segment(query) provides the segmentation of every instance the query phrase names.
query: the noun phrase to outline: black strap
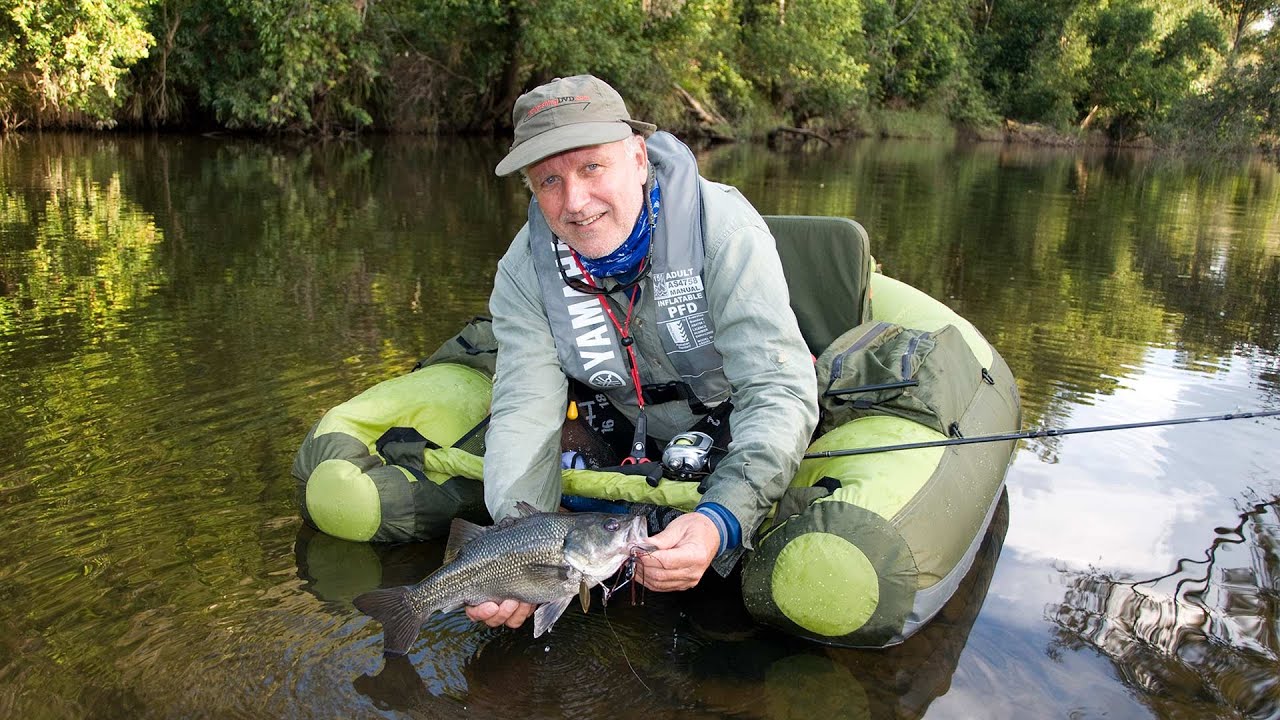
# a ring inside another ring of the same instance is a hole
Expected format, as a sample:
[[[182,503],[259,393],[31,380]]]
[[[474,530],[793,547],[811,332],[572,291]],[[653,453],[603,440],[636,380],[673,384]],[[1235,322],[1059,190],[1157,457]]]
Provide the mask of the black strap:
[[[415,476],[421,475],[423,464],[423,453],[425,449],[436,449],[440,446],[422,435],[413,427],[391,427],[375,441],[375,448],[385,463],[402,467],[412,472],[416,470]]]
[[[689,430],[703,432],[712,438],[713,445],[718,448],[723,448],[727,446],[731,436],[729,419],[733,408],[732,401],[726,400],[710,411],[700,419]]]
[[[823,394],[824,397],[840,396],[847,395],[864,393],[918,386],[919,382],[915,379],[910,379],[894,382],[862,386],[848,389],[827,390]]]
[[[479,457],[483,457],[486,451],[485,440],[485,436],[492,415],[486,414],[484,418],[461,438],[451,446],[457,448]]]
[[[421,435],[414,427],[391,427],[376,440],[375,447],[379,454],[383,454],[385,446],[392,443],[424,443],[426,448],[439,449],[439,445]]]
[[[657,487],[663,476],[663,468],[661,462],[647,461],[646,462],[596,468],[598,471],[629,475],[644,476],[651,487]]]
[[[687,383],[680,381],[648,384],[642,386],[642,394],[646,405],[657,405],[680,400],[687,401],[694,414],[705,415],[713,410],[703,404],[697,397]]]

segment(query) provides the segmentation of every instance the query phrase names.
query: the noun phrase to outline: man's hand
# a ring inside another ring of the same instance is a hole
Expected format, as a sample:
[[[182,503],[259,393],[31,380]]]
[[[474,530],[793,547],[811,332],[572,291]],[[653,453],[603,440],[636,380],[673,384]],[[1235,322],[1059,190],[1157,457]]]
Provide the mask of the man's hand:
[[[697,585],[719,550],[720,539],[719,533],[711,519],[697,512],[688,512],[676,518],[661,532],[647,539],[657,550],[638,558],[640,567],[635,575],[636,580],[651,590],[665,592],[689,589]]]
[[[483,622],[489,627],[494,628],[504,625],[513,629],[520,627],[536,609],[535,605],[511,599],[500,602],[486,602],[476,606],[466,606],[465,611],[469,619],[475,622]]]

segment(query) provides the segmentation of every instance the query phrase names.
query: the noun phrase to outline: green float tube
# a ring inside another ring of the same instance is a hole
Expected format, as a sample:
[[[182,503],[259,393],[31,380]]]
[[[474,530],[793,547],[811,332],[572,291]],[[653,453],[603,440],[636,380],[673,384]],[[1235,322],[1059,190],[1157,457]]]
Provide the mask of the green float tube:
[[[295,458],[293,474],[298,481],[298,502],[304,519],[317,529],[344,540],[390,542],[419,540],[440,535],[454,517],[485,518],[482,486],[477,478],[449,472],[446,467],[425,467],[423,454],[431,448],[448,447],[482,432],[492,393],[491,375],[462,363],[438,362],[378,384],[326,413],[306,436]]]
[[[970,568],[1001,495],[1014,444],[1008,441],[804,460],[770,523],[760,534],[743,570],[743,595],[749,612],[759,621],[820,642],[839,646],[880,647],[898,644],[913,634],[941,609]],[[808,448],[809,453],[942,440],[954,435],[982,435],[1013,431],[1021,424],[1018,392],[1010,369],[971,324],[922,292],[878,273],[869,280],[873,305],[870,321],[839,339],[818,360],[820,380],[828,376],[832,359],[880,326],[905,327],[928,332],[934,354],[942,353],[939,368],[918,367],[918,386],[880,391],[878,397],[844,413],[845,420],[833,426],[831,401],[823,402],[823,435]],[[929,424],[910,407],[932,388],[931,406],[945,419]]]
[[[928,622],[954,593],[973,562],[1001,494],[1014,443],[1010,441],[805,460],[743,562],[743,601],[755,620],[819,642],[838,646],[881,647],[898,644]],[[865,229],[841,217],[766,217],[777,242],[801,331],[817,359],[823,420],[811,453],[1013,431],[1021,424],[1018,392],[1010,369],[976,329],[955,312],[912,287],[874,271]],[[484,522],[482,475],[483,436],[496,348],[486,322],[474,321],[411,374],[385,382],[328,412],[306,437],[293,466],[303,515],[309,524],[330,535],[356,541],[422,540],[443,535],[454,515]],[[662,481],[654,488],[643,477],[591,470],[565,470],[564,494],[692,509],[699,500],[696,483]]]

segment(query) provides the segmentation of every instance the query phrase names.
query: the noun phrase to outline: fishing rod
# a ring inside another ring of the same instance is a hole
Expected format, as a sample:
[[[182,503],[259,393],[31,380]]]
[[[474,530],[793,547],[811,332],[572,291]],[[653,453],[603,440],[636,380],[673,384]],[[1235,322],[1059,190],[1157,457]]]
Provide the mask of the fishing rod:
[[[992,442],[1010,441],[1096,432],[1229,420],[1268,417],[1280,415],[1280,410],[1229,413],[1220,415],[1194,417],[1064,429],[1046,428],[1026,431],[967,437],[959,437],[893,445],[814,452],[805,454],[803,459],[817,459],[860,455],[903,450],[952,446]]]

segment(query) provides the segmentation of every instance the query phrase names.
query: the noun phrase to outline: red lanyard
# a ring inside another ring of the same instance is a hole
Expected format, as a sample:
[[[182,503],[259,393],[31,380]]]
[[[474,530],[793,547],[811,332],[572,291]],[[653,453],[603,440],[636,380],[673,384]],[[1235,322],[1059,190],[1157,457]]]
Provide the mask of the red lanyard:
[[[630,457],[623,460],[622,465],[646,462],[645,449],[647,434],[647,419],[644,410],[645,406],[634,346],[634,339],[629,333],[629,327],[635,305],[635,299],[640,289],[637,285],[628,293],[629,301],[625,323],[619,323],[605,295],[596,295],[605,312],[620,335],[620,341],[627,353],[627,362],[636,396],[639,409]],[[585,281],[594,288],[599,287],[584,267],[577,253],[573,251],[572,255]]]
[[[637,398],[639,408],[643,413],[644,407],[644,402],[634,345],[634,340],[629,333],[629,327],[635,304],[635,299],[640,288],[636,287],[628,294],[629,301],[625,323],[619,323],[605,295],[596,295],[599,301],[610,320],[619,333],[621,343],[626,350],[629,370]],[[595,289],[599,287],[587,272],[575,251],[573,257],[583,276],[585,282]]]

